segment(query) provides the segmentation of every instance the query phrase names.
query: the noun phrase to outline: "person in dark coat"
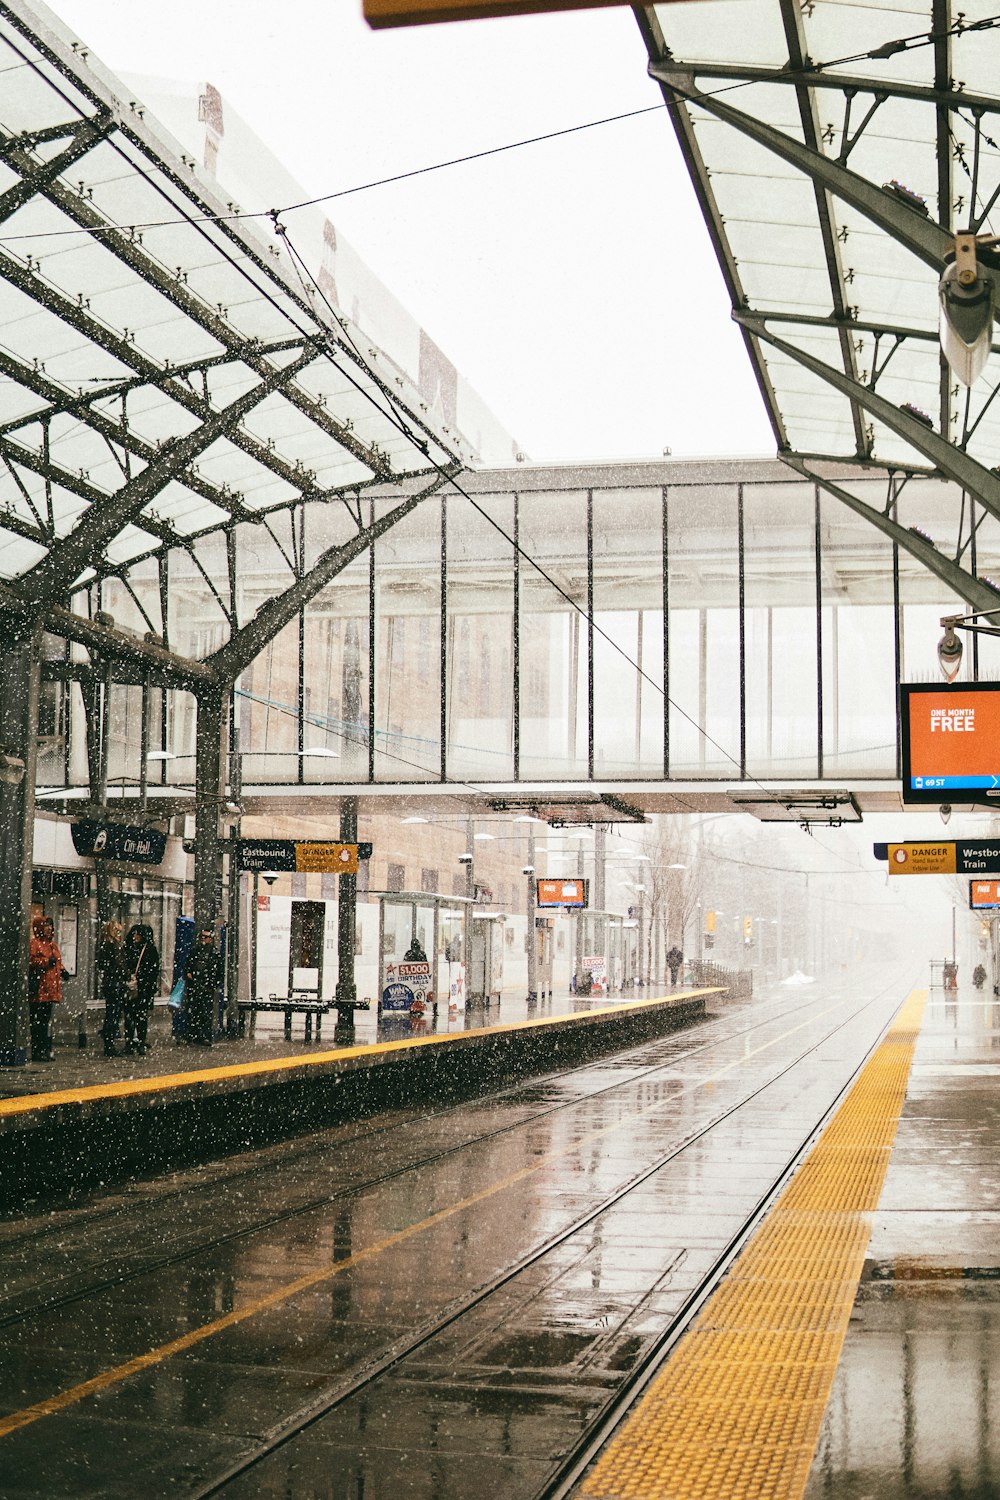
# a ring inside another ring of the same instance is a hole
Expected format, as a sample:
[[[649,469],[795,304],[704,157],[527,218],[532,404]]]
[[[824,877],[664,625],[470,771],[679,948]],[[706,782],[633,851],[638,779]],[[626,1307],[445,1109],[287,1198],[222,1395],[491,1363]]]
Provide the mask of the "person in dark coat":
[[[122,939],[123,927],[118,920],[110,920],[104,926],[97,956],[97,963],[101,976],[100,994],[105,1003],[105,1018],[103,1028],[104,1052],[105,1056],[113,1057],[117,1055],[115,1046],[122,1020],[127,996],[126,983],[127,974],[125,953]]]
[[[126,1051],[145,1055],[148,1049],[147,1039],[149,1015],[160,981],[160,960],[150,926],[137,924],[130,929],[125,946],[126,984],[126,996],[124,1008]]]
[[[683,953],[675,943],[666,954],[666,961],[670,971],[671,985],[673,987],[677,985],[678,973],[684,961]]]
[[[185,1007],[187,1015],[187,1040],[194,1045],[211,1046],[213,1038],[213,1021],[217,995],[222,979],[222,957],[215,947],[215,934],[211,926],[202,929],[188,959],[185,970]]]
[[[53,1005],[62,1001],[61,984],[63,975],[61,955],[55,940],[53,924],[50,919],[35,918],[29,951],[29,974],[31,1057],[33,1061],[52,1061],[54,1057],[51,1032]]]

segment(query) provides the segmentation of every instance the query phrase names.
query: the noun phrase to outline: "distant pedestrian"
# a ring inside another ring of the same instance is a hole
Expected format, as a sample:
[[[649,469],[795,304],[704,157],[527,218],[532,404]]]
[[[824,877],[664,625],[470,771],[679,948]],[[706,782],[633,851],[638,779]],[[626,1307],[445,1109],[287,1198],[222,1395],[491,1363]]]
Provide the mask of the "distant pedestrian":
[[[210,926],[201,930],[185,966],[185,1008],[187,1016],[187,1040],[193,1045],[212,1046],[215,1008],[222,977],[222,959],[215,947],[215,933]]]
[[[149,925],[135,925],[130,929],[125,946],[126,980],[126,997],[124,1007],[126,1051],[145,1055],[148,1049],[147,1037],[149,1014],[160,982],[160,958]]]
[[[33,929],[29,950],[29,981],[31,1052],[32,1061],[52,1061],[54,1057],[51,1030],[54,1004],[61,1002],[63,969],[60,951],[55,941],[54,928],[50,919],[36,918],[32,924]]]
[[[676,987],[678,975],[684,961],[683,951],[675,944],[667,951],[666,960],[670,973],[671,987]]]
[[[118,1056],[115,1047],[124,1012],[127,995],[126,984],[127,975],[125,953],[122,939],[123,929],[121,922],[113,919],[104,924],[97,956],[97,963],[101,977],[100,994],[105,1003],[105,1016],[103,1028],[104,1054],[110,1057]]]

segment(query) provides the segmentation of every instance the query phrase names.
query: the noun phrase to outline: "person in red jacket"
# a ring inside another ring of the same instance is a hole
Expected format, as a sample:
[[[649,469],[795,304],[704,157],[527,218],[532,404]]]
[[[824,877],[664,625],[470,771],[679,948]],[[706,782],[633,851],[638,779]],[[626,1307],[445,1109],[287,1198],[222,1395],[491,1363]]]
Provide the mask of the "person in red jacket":
[[[29,980],[31,1043],[31,1056],[33,1061],[51,1061],[54,1057],[51,1032],[53,1011],[51,1006],[62,1001],[62,980],[63,974],[61,954],[55,940],[53,922],[47,918],[35,918],[29,952]]]

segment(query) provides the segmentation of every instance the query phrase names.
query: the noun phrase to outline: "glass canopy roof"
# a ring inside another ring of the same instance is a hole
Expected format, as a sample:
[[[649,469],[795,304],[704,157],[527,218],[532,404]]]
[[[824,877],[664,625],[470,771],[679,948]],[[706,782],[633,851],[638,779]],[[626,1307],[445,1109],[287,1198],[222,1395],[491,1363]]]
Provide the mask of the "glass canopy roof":
[[[293,508],[343,502],[348,534],[363,527],[357,494],[370,485],[461,466],[469,454],[463,440],[438,428],[409,378],[325,298],[278,219],[239,220],[215,183],[145,116],[143,108],[42,8],[13,3],[0,14],[0,574],[7,602],[67,599],[90,581],[179,548],[190,555],[196,540],[251,524],[276,526]]]
[[[1000,230],[1000,124],[995,84],[999,15],[981,0],[953,8],[948,0],[906,6],[838,0],[704,0],[696,5],[654,5],[641,16],[654,76],[660,80],[709,224],[781,450],[920,469],[938,467],[938,455],[914,442],[928,426],[989,470],[1000,462],[1000,404],[992,404],[999,381],[995,357],[970,393],[958,385],[939,354],[937,282],[953,232],[970,228],[982,235]],[[901,407],[918,408],[916,423]]]

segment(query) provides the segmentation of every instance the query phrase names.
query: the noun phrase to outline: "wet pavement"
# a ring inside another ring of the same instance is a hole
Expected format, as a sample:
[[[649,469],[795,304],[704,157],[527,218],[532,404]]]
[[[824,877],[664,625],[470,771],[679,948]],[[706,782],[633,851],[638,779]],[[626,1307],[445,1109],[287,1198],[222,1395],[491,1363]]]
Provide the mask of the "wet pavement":
[[[261,1013],[256,1017],[255,1035],[230,1038],[219,1035],[211,1048],[182,1045],[175,1040],[169,1008],[165,1001],[158,1002],[151,1012],[147,1055],[125,1054],[119,1037],[115,1057],[105,1057],[100,1032],[104,1007],[96,1005],[87,1010],[85,1047],[79,1046],[78,1033],[67,1024],[57,1028],[53,1060],[0,1070],[0,1099],[136,1078],[146,1078],[255,1061],[297,1057],[335,1048],[361,1046],[421,1036],[444,1035],[566,1015],[585,1015],[609,1007],[626,1006],[638,999],[684,994],[683,985],[631,995],[585,997],[566,992],[529,1002],[522,992],[503,995],[500,1001],[451,1013],[445,1005],[430,1008],[421,1018],[403,1013],[356,1012],[353,1028],[337,1028],[335,1011],[324,1017],[321,1039],[305,1042],[303,1016],[295,1016],[292,1041],[285,1041],[283,1013]]]
[[[199,1495],[228,1478],[227,1495],[465,1500],[471,1495],[532,1498],[643,1353],[661,1336],[840,1094],[908,990],[898,979],[865,991],[845,982],[736,1002],[712,1019],[644,1046],[452,1108],[402,1111],[78,1201],[68,1208],[0,1222],[0,1490],[5,1498]]]
[[[954,995],[932,989],[889,1170],[874,1221],[867,1262],[806,1493],[807,1500],[917,1500],[944,1495],[979,1500],[1000,1496],[1000,1097],[1000,1002],[971,988]]]

